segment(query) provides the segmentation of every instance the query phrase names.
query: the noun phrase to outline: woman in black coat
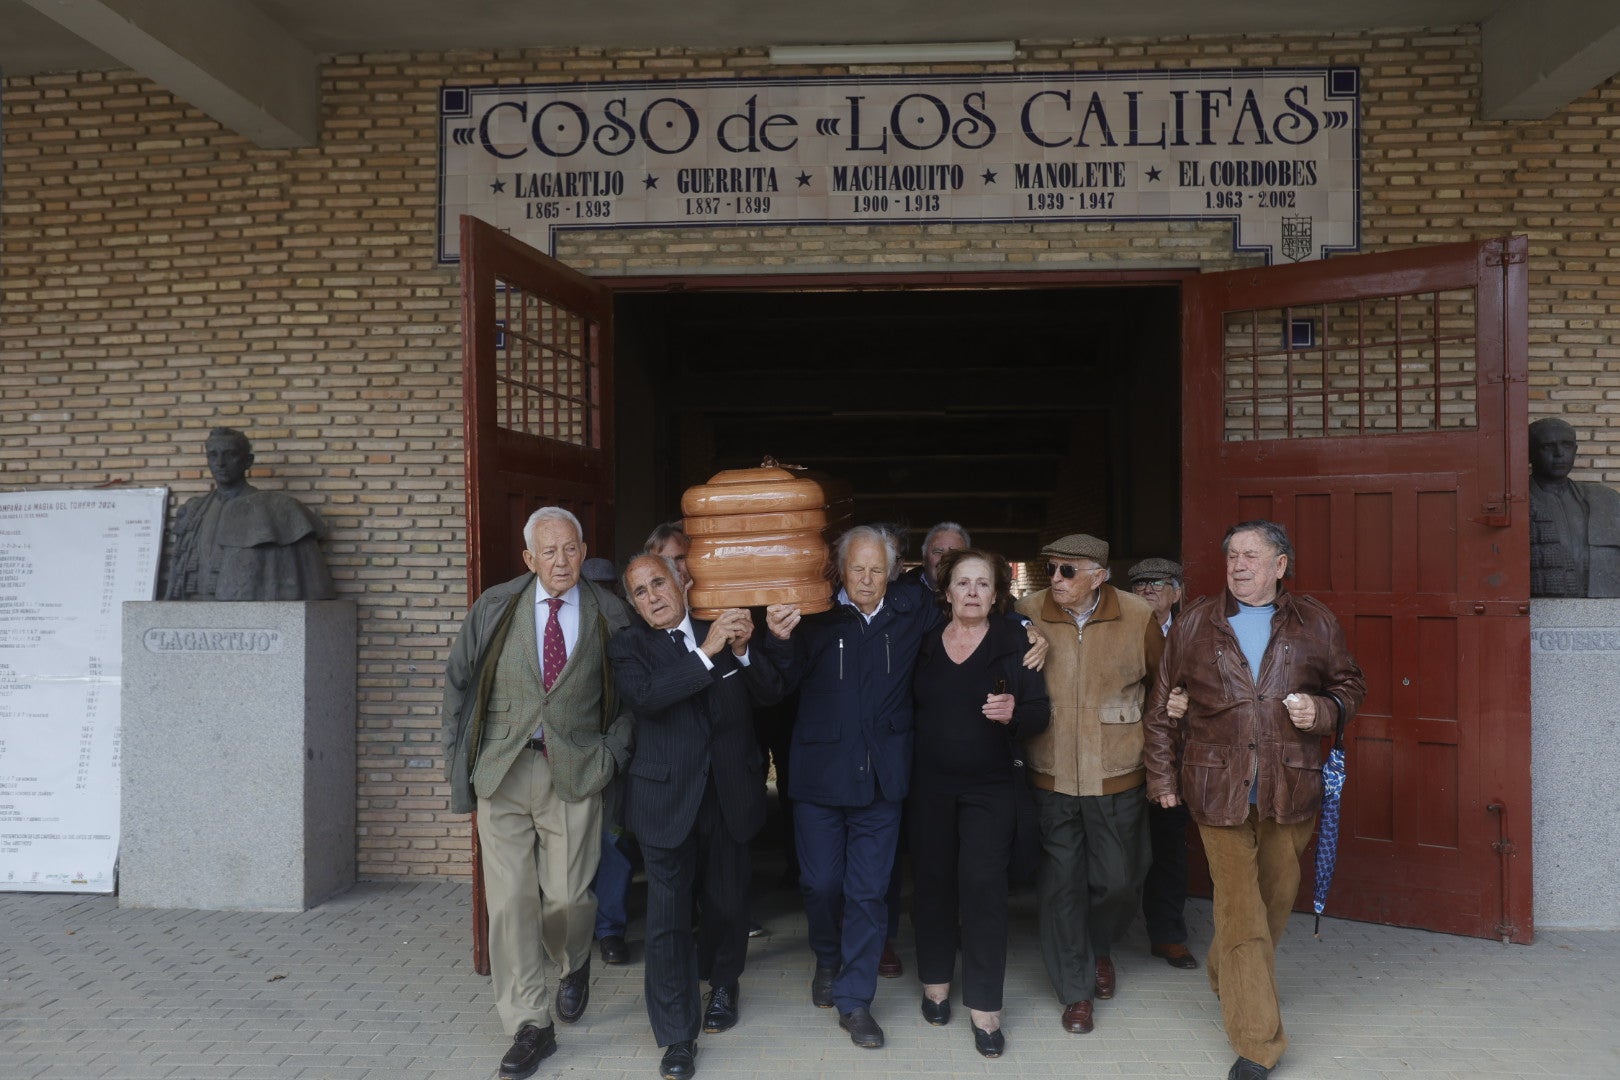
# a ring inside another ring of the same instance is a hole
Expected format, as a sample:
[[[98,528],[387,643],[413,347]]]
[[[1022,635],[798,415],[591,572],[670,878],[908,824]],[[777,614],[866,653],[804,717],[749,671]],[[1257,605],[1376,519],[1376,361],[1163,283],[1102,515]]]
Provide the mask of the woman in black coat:
[[[1007,947],[1009,868],[1015,833],[1020,743],[1048,726],[1050,709],[1042,675],[1021,665],[1028,642],[1023,630],[1003,616],[1010,607],[1010,568],[1000,555],[967,548],[947,555],[938,568],[939,600],[950,620],[924,637],[914,675],[915,724],[914,765],[908,809],[915,890],[914,916],[919,976],[925,986],[921,1012],[935,1026],[949,1023],[951,982],[958,946],[962,955],[963,1004],[970,1010],[976,1049],[991,1058],[1005,1050],[1000,1018]]]

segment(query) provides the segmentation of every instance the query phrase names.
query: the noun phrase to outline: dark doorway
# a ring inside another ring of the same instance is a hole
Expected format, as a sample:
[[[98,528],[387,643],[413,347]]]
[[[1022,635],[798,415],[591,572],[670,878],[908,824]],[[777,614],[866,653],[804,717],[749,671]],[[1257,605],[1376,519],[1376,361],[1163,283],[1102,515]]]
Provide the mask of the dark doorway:
[[[897,524],[909,532],[908,554],[915,557],[923,534],[935,521],[956,520],[968,528],[976,542],[1020,561],[1048,538],[1077,530],[1109,538],[1118,564],[1149,555],[1176,555],[1180,532],[1179,294],[1175,287],[1118,286],[1091,288],[621,293],[617,298],[619,555],[627,555],[655,523],[679,516],[680,493],[723,469],[757,465],[766,454],[846,479],[855,490],[855,521]]]

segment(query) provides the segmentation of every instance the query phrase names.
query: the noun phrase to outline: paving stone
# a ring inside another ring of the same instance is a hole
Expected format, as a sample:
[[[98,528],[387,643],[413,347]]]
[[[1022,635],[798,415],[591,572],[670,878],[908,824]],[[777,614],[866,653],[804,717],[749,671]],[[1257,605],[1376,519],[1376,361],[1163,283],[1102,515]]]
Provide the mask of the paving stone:
[[[120,908],[109,898],[0,893],[0,1079],[39,1080],[67,1076],[144,1080],[490,1080],[509,1041],[494,1014],[487,980],[471,972],[465,884],[365,883],[333,902],[303,913],[182,912]],[[1277,1080],[1365,1080],[1386,1077],[1482,1080],[1556,1076],[1592,1080],[1620,1077],[1620,933],[1549,931],[1528,947],[1327,919],[1319,941],[1297,916],[1279,954],[1279,980],[1292,1044]],[[795,894],[761,890],[754,908],[772,934],[751,943],[738,1029],[699,1040],[699,1075],[714,1080],[908,1080],[944,1076],[1221,1078],[1232,1060],[1205,973],[1178,971],[1148,956],[1139,925],[1116,948],[1120,997],[1097,1005],[1097,1031],[1081,1037],[1062,1032],[1036,944],[1033,897],[1015,895],[1006,994],[1007,1058],[989,1063],[973,1053],[964,1009],[942,1030],[921,1020],[908,927],[901,933],[906,976],[880,982],[873,1012],[889,1035],[885,1051],[861,1051],[807,995],[811,964]],[[559,1027],[560,1052],[546,1063],[542,1076],[652,1080],[660,1053],[647,1031],[639,958],[627,967],[594,966],[591,1005],[581,1024]],[[1210,931],[1207,901],[1188,905],[1196,952],[1207,946]]]

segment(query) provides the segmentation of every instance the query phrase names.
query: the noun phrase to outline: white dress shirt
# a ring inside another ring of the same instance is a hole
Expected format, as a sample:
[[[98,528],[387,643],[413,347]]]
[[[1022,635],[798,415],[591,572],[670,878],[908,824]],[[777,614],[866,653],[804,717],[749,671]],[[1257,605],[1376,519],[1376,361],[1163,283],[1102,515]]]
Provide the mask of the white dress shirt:
[[[862,615],[868,626],[881,610],[887,598],[880,597],[878,604],[870,614],[861,611],[849,598],[847,590],[840,588],[837,597],[837,602],[842,605],[849,605]]]

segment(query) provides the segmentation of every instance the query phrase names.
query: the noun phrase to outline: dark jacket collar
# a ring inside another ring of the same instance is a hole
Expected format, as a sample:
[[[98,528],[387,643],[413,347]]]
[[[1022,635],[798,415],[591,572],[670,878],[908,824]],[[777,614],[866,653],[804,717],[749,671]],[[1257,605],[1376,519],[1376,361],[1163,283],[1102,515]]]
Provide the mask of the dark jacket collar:
[[[896,582],[891,582],[882,599],[882,604],[870,621],[874,623],[886,617],[891,611],[908,612],[913,611],[918,602],[918,593],[913,589],[895,589]],[[854,604],[847,601],[839,604],[836,609],[842,615],[861,620],[863,624],[869,622]],[[840,585],[834,599],[844,591]]]

